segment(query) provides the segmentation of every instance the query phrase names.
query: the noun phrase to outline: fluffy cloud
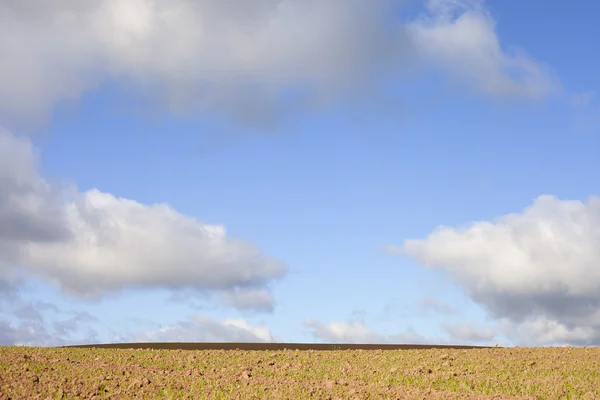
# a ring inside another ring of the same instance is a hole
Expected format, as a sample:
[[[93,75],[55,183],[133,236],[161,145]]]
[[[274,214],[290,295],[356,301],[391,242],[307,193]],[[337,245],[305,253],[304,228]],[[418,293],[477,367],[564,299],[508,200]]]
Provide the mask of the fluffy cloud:
[[[146,205],[95,190],[79,194],[74,190],[59,190],[41,177],[35,168],[35,155],[30,143],[0,131],[0,188],[0,276],[8,276],[14,267],[22,267],[31,275],[39,276],[58,284],[66,291],[77,296],[92,298],[126,288],[140,288],[161,287],[173,289],[190,288],[201,291],[233,292],[228,301],[234,306],[249,308],[248,300],[267,310],[271,301],[268,290],[268,283],[285,275],[287,269],[281,262],[267,258],[253,245],[242,240],[227,237],[224,226],[210,225],[180,214],[165,204]],[[15,229],[4,229],[13,225]]]
[[[535,315],[522,322],[516,323],[509,319],[503,319],[496,324],[495,329],[498,332],[502,332],[508,337],[517,338],[520,344],[526,346],[571,345],[582,346],[600,344],[600,330],[596,324],[574,324],[562,323],[558,319],[549,317],[542,315]]]
[[[544,194],[520,214],[509,214],[490,222],[477,222],[462,228],[440,226],[426,239],[405,241],[401,251],[413,257],[426,266],[442,270],[463,287],[470,298],[483,306],[492,317],[502,322],[498,327],[517,338],[530,341],[537,337],[538,342],[550,344],[552,340],[600,344],[600,294],[597,290],[600,284],[600,199],[592,197],[586,202],[561,200]]]
[[[352,321],[333,321],[326,324],[315,320],[309,319],[304,321],[304,326],[309,329],[310,333],[314,338],[328,342],[339,343],[362,344],[384,344],[388,343],[405,344],[422,344],[433,343],[432,341],[411,330],[401,333],[386,336],[377,333],[368,328],[363,322],[354,320]],[[438,345],[441,342],[437,341]]]
[[[381,25],[390,0],[350,0],[343,2],[276,0],[232,2],[227,1],[135,0],[124,2],[117,0],[63,0],[51,5],[29,0],[3,2],[0,7],[0,55],[5,61],[0,79],[0,90],[5,94],[0,107],[16,115],[44,114],[57,100],[77,98],[82,92],[107,79],[122,80],[134,85],[144,93],[158,92],[164,95],[168,107],[177,112],[196,107],[212,112],[226,111],[230,116],[246,121],[278,111],[280,97],[299,85],[309,85],[321,101],[349,84],[357,89],[375,73],[398,66],[408,44],[401,30],[389,31]]]
[[[373,98],[376,80],[387,77],[396,78],[422,60],[469,81],[484,92],[496,95],[541,95],[549,89],[547,73],[537,63],[522,55],[507,55],[500,47],[491,19],[479,1],[430,0],[428,13],[407,24],[396,12],[397,0],[358,0],[336,1],[306,0],[214,1],[160,0],[63,0],[51,3],[34,0],[0,2],[0,58],[4,61],[0,79],[0,116],[25,119],[47,115],[57,102],[76,99],[87,90],[109,80],[123,83],[135,93],[161,98],[171,111],[182,112],[193,110],[222,114],[242,122],[254,123],[274,118],[285,109],[288,100],[300,93],[303,100],[293,105],[318,105],[352,96],[356,99]]]
[[[36,156],[29,142],[24,140],[19,140],[0,128],[0,248],[6,253],[2,246],[8,242],[33,240],[39,242],[44,242],[63,239],[70,234],[64,225],[65,211],[60,200],[59,192],[43,179],[37,173]]]
[[[360,321],[338,322],[333,321],[327,324],[309,319],[304,322],[305,327],[309,328],[313,337],[323,340],[340,343],[381,343],[385,341],[382,335],[377,334],[368,328]]]
[[[276,340],[272,335],[268,327],[253,325],[242,319],[225,319],[220,322],[203,315],[195,315],[187,321],[182,321],[172,325],[164,326],[156,330],[148,332],[142,332],[131,335],[132,340],[136,342],[273,342]]]
[[[514,50],[509,52],[502,49],[495,31],[495,23],[481,0],[428,0],[429,13],[409,24],[409,31],[420,54],[425,62],[436,68],[448,71],[457,79],[484,93],[501,96],[538,98],[546,95],[554,89],[557,83],[546,67],[529,57],[521,51]]]

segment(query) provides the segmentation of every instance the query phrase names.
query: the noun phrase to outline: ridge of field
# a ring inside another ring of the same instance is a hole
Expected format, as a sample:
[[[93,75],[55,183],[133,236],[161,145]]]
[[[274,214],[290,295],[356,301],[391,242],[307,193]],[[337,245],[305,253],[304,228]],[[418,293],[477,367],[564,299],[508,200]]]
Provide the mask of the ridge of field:
[[[311,350],[321,351],[342,350],[412,350],[435,349],[463,349],[492,348],[483,346],[453,345],[434,345],[412,344],[379,344],[313,343],[276,343],[254,342],[135,342],[131,343],[117,343],[93,344],[62,346],[66,348],[93,348],[116,349],[158,349],[181,350],[234,350],[259,351],[300,350],[304,351]]]
[[[600,348],[478,348],[466,349],[432,348],[428,349],[370,350],[359,349],[325,351],[288,349],[275,351],[222,350],[117,349],[113,348],[83,347],[40,348],[14,346],[0,348],[0,399],[92,399],[156,399],[306,399],[368,399],[383,398],[406,399],[600,399]]]

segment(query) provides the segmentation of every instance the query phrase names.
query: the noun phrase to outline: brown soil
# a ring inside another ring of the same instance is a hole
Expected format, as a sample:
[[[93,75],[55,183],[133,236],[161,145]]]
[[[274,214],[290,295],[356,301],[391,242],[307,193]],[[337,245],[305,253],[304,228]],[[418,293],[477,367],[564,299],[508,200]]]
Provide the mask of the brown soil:
[[[160,343],[124,343],[96,344],[72,346],[66,347],[85,348],[102,348],[125,349],[159,349],[182,350],[242,350],[253,351],[268,350],[272,351],[285,350],[391,350],[409,350],[432,349],[466,349],[485,348],[487,347],[469,346],[445,345],[396,344],[333,344],[311,343],[225,343],[221,342],[211,343],[175,342],[164,342]]]
[[[316,346],[323,350],[328,349],[333,351],[299,350],[287,350],[261,347],[262,351],[255,351],[257,345],[229,344],[227,350],[215,349],[216,344],[136,344],[142,348],[157,347],[162,349],[100,348],[48,348],[0,347],[0,399],[90,399],[153,398],[292,399],[312,398],[325,399],[361,399],[384,398],[409,399],[554,399],[567,398],[600,399],[600,348],[541,348],[537,349],[515,348],[448,348],[397,350],[365,349],[332,350],[335,345]],[[199,347],[205,350],[169,350],[173,347]]]

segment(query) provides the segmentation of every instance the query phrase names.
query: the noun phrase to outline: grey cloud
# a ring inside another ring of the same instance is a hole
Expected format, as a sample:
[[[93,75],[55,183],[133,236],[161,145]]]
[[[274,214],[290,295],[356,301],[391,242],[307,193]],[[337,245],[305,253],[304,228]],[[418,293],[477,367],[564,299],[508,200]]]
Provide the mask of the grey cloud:
[[[0,318],[0,345],[5,346],[17,345],[34,346],[41,347],[62,345],[66,342],[62,338],[58,337],[47,330],[42,323],[35,321],[26,321],[15,324]]]
[[[406,240],[401,250],[426,266],[444,271],[464,288],[470,298],[484,307],[490,316],[498,320],[505,319],[522,328],[510,330],[526,337],[523,329],[536,327],[543,321],[566,332],[600,332],[600,295],[597,289],[600,284],[600,273],[597,267],[600,263],[600,199],[593,197],[586,202],[560,200],[552,196],[545,195],[540,197],[521,214],[509,214],[490,222],[476,222],[463,228],[439,227],[428,237],[422,240]],[[557,338],[576,337],[565,334]]]
[[[37,321],[42,321],[43,319],[42,313],[31,303],[28,303],[14,309],[14,315],[18,318],[22,320]]]
[[[3,305],[14,304],[16,300],[17,300],[19,296],[18,287],[16,283],[9,279],[0,277],[0,310],[2,310]]]
[[[126,88],[146,99],[152,98],[174,113],[200,112],[230,118],[240,123],[254,125],[276,120],[280,114],[301,107],[324,107],[340,100],[367,103],[384,96],[378,88],[381,80],[408,78],[407,71],[425,65],[432,65],[488,94],[501,95],[539,96],[547,92],[551,85],[548,72],[537,62],[521,54],[508,54],[501,48],[491,19],[480,1],[430,0],[428,11],[407,24],[397,14],[398,0],[307,0],[213,1],[161,0],[64,0],[50,4],[32,0],[0,2],[0,57],[4,61],[0,81],[0,119],[43,119],[57,103],[76,100],[87,91],[106,81],[124,82]]]
[[[60,311],[56,305],[49,303],[41,301],[35,301],[23,302],[19,295],[14,297],[12,304],[16,305],[13,309],[13,315],[22,320],[39,321],[43,321],[43,317],[46,312],[51,311],[55,313],[59,313]]]
[[[15,225],[26,227],[18,230],[5,230],[0,237],[0,248],[5,249],[0,255],[0,276],[8,274],[13,266],[22,267],[29,273],[59,284],[64,291],[76,296],[94,299],[112,292],[129,288],[148,288],[193,289],[199,291],[226,293],[233,291],[228,299],[233,306],[248,305],[250,301],[266,310],[272,308],[272,299],[267,292],[269,283],[284,276],[288,270],[283,263],[265,256],[252,244],[241,239],[229,238],[224,227],[220,225],[209,225],[181,214],[164,204],[146,205],[96,190],[79,193],[73,189],[69,191],[70,196],[60,196],[36,171],[35,154],[29,142],[4,132],[0,136],[0,154],[16,154],[20,157],[1,158],[3,165],[0,175],[4,177],[2,191],[9,202],[0,203],[0,222],[4,222],[1,216],[10,215]],[[19,186],[43,188],[35,191],[35,201],[30,201],[29,193],[18,190]],[[47,237],[40,235],[41,227],[47,227]],[[22,205],[17,213],[12,205]]]
[[[87,312],[83,311],[84,312],[73,312],[73,317],[65,320],[55,322],[53,325],[54,330],[60,335],[67,336],[77,332],[85,323],[94,322],[100,322],[99,319]]]
[[[0,246],[6,240],[15,241],[58,241],[65,238],[69,233],[64,224],[65,213],[61,207],[59,191],[52,187],[38,175],[36,168],[37,161],[29,143],[26,139],[18,138],[4,130],[0,129]]]
[[[347,90],[358,91],[377,73],[402,67],[410,57],[405,57],[409,44],[403,29],[386,29],[381,23],[393,0],[304,1],[276,0],[240,2],[170,0],[121,2],[116,0],[86,1],[64,0],[49,8],[29,0],[0,4],[0,25],[6,30],[0,42],[0,53],[6,61],[0,80],[0,88],[6,95],[0,107],[8,115],[26,116],[47,113],[57,101],[74,99],[103,80],[115,79],[128,81],[146,94],[159,94],[168,109],[176,113],[197,109],[211,113],[224,113],[243,122],[262,117],[271,118],[278,110],[281,97],[296,87],[304,87],[312,102],[322,102]]]
[[[85,336],[80,339],[71,337],[70,334],[63,334],[48,327],[43,321],[31,320],[21,320],[17,322],[11,322],[5,319],[0,318],[0,345],[5,346],[20,345],[24,346],[45,347],[50,347],[70,345],[86,343],[97,341],[98,335],[96,331],[90,326],[85,327]],[[78,326],[78,331],[82,328]]]
[[[97,338],[97,333],[91,325],[99,320],[86,312],[72,312],[74,317],[65,319],[66,312],[59,309],[56,305],[43,301],[27,299],[26,287],[21,284],[0,279],[0,283],[11,290],[11,300],[3,310],[3,317],[0,317],[0,345],[52,346],[56,346],[89,342],[92,338]],[[50,310],[54,315],[54,323],[50,324],[47,317]],[[77,333],[86,332],[85,336],[77,338]]]

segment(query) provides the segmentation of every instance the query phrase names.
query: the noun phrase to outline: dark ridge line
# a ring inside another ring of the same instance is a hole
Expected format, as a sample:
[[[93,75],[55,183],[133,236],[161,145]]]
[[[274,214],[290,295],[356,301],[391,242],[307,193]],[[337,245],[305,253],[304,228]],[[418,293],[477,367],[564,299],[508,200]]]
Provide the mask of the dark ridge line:
[[[489,346],[445,345],[403,344],[336,344],[314,343],[246,343],[216,342],[199,343],[191,342],[163,342],[159,343],[116,343],[94,344],[63,346],[58,346],[64,348],[89,348],[112,349],[137,349],[160,350],[238,350],[267,351],[290,350],[315,350],[319,351],[344,350],[416,350],[439,349],[465,349],[463,350],[494,348]]]

